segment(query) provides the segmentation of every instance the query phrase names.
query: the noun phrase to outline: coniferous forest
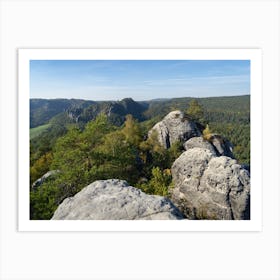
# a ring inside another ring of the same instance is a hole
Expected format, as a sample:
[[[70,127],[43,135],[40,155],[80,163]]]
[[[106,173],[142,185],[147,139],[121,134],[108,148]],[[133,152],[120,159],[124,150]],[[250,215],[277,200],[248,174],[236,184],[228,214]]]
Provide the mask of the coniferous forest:
[[[180,110],[200,126],[200,130],[222,135],[233,144],[233,153],[239,164],[250,167],[250,95],[242,96],[202,98],[190,98],[160,99],[137,102],[130,98],[119,101],[89,101],[74,99],[30,99],[30,219],[50,219],[58,206],[66,197],[73,196],[83,188],[94,181],[112,178],[121,179],[149,194],[155,194],[168,197],[168,190],[172,185],[171,166],[174,161],[183,151],[182,143],[178,142],[174,144],[168,149],[164,149],[159,143],[156,133],[148,134],[152,127],[171,111]],[[45,176],[51,171],[52,176]]]

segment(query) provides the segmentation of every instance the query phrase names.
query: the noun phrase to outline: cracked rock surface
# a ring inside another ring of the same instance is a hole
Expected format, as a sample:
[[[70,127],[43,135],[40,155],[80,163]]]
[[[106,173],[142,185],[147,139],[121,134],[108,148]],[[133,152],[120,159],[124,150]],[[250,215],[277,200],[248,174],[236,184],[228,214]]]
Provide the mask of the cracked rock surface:
[[[183,216],[177,208],[167,199],[163,197],[154,195],[149,195],[144,193],[140,190],[129,185],[126,181],[114,179],[96,181],[83,189],[73,197],[67,198],[59,205],[52,218],[54,220],[137,220],[141,219],[146,220],[174,220],[183,219]]]
[[[236,160],[225,156],[217,156],[208,148],[204,148],[194,147],[181,154],[174,162],[171,169],[174,183],[174,187],[171,191],[171,200],[188,219],[207,219],[230,220],[239,220],[250,219],[250,175],[248,171],[238,164]]]

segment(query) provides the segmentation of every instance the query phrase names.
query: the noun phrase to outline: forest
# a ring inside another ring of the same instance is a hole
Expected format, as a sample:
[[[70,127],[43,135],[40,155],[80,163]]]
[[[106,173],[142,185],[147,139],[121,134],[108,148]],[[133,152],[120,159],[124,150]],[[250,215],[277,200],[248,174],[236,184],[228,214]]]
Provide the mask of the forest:
[[[229,97],[161,99],[137,102],[129,98],[118,101],[112,101],[96,102],[92,101],[60,99],[56,100],[30,99],[30,219],[50,219],[58,206],[66,197],[72,196],[89,184],[97,180],[112,178],[121,179],[149,194],[155,194],[168,197],[168,191],[172,186],[171,166],[174,161],[183,151],[183,143],[177,142],[168,149],[164,149],[157,140],[157,136],[154,132],[147,138],[148,131],[169,112],[175,110],[181,110],[201,127],[202,131],[206,129],[208,133],[216,133],[222,135],[230,141],[234,147],[233,153],[239,163],[250,167],[250,95]],[[34,183],[50,170],[55,170],[54,175],[43,181],[39,187]]]

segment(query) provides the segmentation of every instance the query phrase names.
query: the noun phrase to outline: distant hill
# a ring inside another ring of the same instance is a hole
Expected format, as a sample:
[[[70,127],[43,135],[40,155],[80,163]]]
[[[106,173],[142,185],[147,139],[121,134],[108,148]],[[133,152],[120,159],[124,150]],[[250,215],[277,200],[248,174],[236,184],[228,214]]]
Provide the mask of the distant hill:
[[[101,113],[106,114],[112,123],[119,126],[123,123],[127,114],[131,114],[135,118],[141,121],[148,120],[157,117],[162,117],[172,110],[180,110],[184,111],[187,107],[190,101],[195,98],[188,97],[184,98],[160,99],[136,102],[131,98],[126,98],[120,101],[94,101],[75,99],[30,99],[30,128],[36,127],[48,123],[54,117],[61,123],[62,118],[65,122],[68,117],[68,122],[79,123],[86,123],[94,118]],[[227,118],[231,116],[236,119],[236,115],[239,114],[238,118],[241,119],[243,115],[246,123],[250,114],[250,95],[243,96],[219,97],[199,98],[198,101],[204,108],[207,118],[211,121],[221,120],[226,112]]]
[[[53,117],[63,112],[68,109],[73,108],[79,108],[83,109],[89,106],[94,103],[93,101],[89,101],[76,99],[30,99],[30,128],[32,128],[48,123],[49,120]]]
[[[75,99],[30,99],[30,128],[32,128],[46,124],[50,122],[59,122],[60,124],[63,122],[83,123],[84,124],[93,119],[102,112],[107,115],[112,123],[119,126],[119,125],[123,124],[126,115],[131,114],[135,118],[141,121],[145,119],[144,112],[148,107],[148,103],[137,102],[130,98],[126,98],[120,101],[90,101]]]
[[[164,116],[170,111],[175,109],[184,111],[187,107],[190,101],[194,99],[197,99],[199,103],[203,106],[206,114],[216,113],[220,112],[233,113],[246,113],[246,114],[250,112],[250,95],[244,95],[242,96],[216,97],[200,98],[193,98],[189,97],[181,98],[165,99],[146,101],[148,105],[148,109],[145,111],[145,115],[148,119],[154,117],[158,115]]]
[[[114,124],[118,126],[122,125],[124,123],[126,115],[130,114],[136,119],[140,121],[146,120],[145,119],[144,113],[146,109],[147,111],[148,105],[143,103],[137,102],[130,98],[126,98],[120,101],[108,101],[98,102],[90,106],[83,110],[74,112],[74,117],[76,122],[86,123],[91,120],[97,118],[95,117],[101,113],[103,113],[108,116],[109,120]],[[69,109],[68,112],[69,114],[73,114],[73,110]]]
[[[30,99],[30,115],[31,141],[34,148],[42,146],[42,139],[44,139],[46,149],[50,149],[55,142],[57,138],[65,134],[71,126],[75,126],[82,130],[88,122],[95,119],[98,115],[102,113],[106,115],[111,123],[117,126],[123,125],[126,115],[130,114],[140,122],[141,128],[144,134],[154,125],[170,112],[176,110],[186,111],[191,100],[196,99],[203,108],[205,124],[209,124],[211,131],[217,133],[221,134],[231,141],[235,147],[235,154],[242,163],[250,163],[250,95],[242,96],[220,97],[198,98],[192,98],[188,97],[184,98],[160,99],[144,101],[135,101],[130,98],[126,98],[120,101],[93,101],[74,99],[54,99],[50,100],[44,99]]]

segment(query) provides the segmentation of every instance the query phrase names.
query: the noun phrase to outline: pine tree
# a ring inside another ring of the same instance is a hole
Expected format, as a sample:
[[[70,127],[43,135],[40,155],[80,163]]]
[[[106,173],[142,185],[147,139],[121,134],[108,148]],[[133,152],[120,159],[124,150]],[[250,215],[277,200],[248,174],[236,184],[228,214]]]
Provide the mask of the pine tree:
[[[200,105],[196,99],[192,99],[189,104],[186,112],[187,114],[187,115],[191,116],[194,120],[199,122],[203,122],[204,112],[202,105]]]

